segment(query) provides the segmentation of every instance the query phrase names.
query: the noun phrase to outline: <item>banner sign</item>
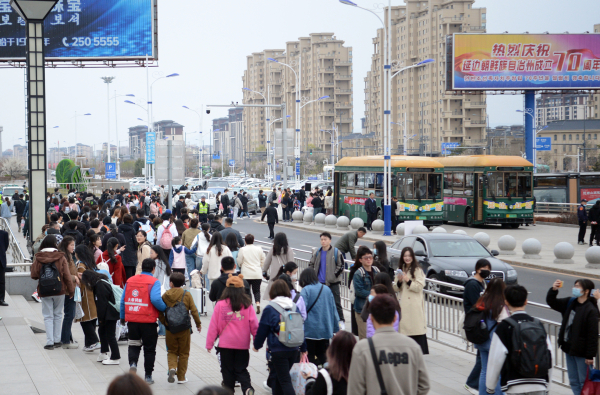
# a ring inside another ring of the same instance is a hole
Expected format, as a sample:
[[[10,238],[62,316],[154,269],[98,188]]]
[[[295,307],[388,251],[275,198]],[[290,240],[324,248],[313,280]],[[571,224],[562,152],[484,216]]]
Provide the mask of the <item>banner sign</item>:
[[[444,203],[442,202],[437,203],[427,204],[423,206],[419,206],[415,204],[404,203],[402,202],[397,202],[399,212],[403,212],[405,211],[412,212],[425,212],[434,211],[441,212],[443,209]]]
[[[231,167],[235,167],[235,161],[234,159],[230,159],[229,162],[229,166]]]
[[[455,205],[467,206],[467,199],[465,198],[445,197],[444,198],[444,204]]]
[[[353,197],[345,196],[344,198],[344,202],[345,204],[354,205],[364,205],[367,199],[368,198]]]
[[[453,79],[452,88],[456,90],[513,90],[578,89],[600,89],[600,34],[454,34],[453,51]]]
[[[520,201],[513,204],[508,204],[505,202],[496,202],[492,201],[484,200],[483,204],[488,209],[498,209],[505,210],[509,209],[513,210],[518,209],[526,209],[530,210],[533,209],[533,200],[527,201]]]
[[[552,138],[550,137],[537,137],[536,140],[536,150],[539,151],[551,151],[552,147]]]
[[[589,201],[598,198],[600,198],[600,188],[581,188],[580,191],[580,198],[582,199],[584,198]]]
[[[156,155],[156,133],[154,132],[148,132],[146,135],[146,160],[147,164],[154,164],[156,163],[155,159]]]
[[[157,54],[155,50],[155,0],[59,0],[44,22],[44,43],[47,60],[71,61],[77,59],[81,60],[128,59],[145,59],[147,54],[150,59],[154,59]],[[10,0],[0,0],[0,61],[24,60],[26,52],[26,42],[25,21],[10,7]]]

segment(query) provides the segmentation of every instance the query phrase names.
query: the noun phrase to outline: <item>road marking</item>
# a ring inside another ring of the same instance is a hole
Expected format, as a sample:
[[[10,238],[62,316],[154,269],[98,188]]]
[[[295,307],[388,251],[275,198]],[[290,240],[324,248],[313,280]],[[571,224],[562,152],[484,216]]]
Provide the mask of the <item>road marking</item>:
[[[300,245],[306,247],[313,249],[311,248],[314,248],[314,246],[306,245]]]

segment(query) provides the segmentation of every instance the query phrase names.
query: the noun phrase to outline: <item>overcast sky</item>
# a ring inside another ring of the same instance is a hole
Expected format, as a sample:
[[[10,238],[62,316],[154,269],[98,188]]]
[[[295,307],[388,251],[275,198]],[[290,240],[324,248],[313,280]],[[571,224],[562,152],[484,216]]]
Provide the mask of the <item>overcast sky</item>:
[[[199,110],[202,104],[223,104],[242,100],[242,78],[247,55],[267,49],[284,48],[285,43],[315,32],[332,32],[353,49],[354,107],[354,132],[360,132],[360,118],[364,116],[364,77],[370,68],[373,49],[372,40],[380,23],[375,17],[361,10],[343,5],[336,0],[231,0],[223,1],[191,0],[159,0],[158,12],[159,34],[159,67],[150,69],[150,79],[176,72],[181,76],[158,81],[154,86],[154,120],[170,119],[183,124],[187,132],[198,132],[200,120],[196,114],[181,107],[185,105]],[[49,147],[75,143],[74,113],[92,113],[89,117],[78,118],[78,143],[99,144],[107,141],[107,92],[101,76],[108,75],[117,77],[111,86],[111,94],[135,94],[139,103],[146,102],[146,71],[142,68],[98,69],[56,69],[47,71],[48,137]],[[477,0],[474,7],[487,7],[487,32],[536,33],[547,31],[552,33],[593,31],[593,23],[600,23],[599,0]],[[25,141],[24,118],[23,69],[0,68],[0,126],[5,127],[2,136],[3,150]],[[491,126],[523,123],[522,116],[514,111],[523,105],[522,96],[492,96],[487,100]],[[119,140],[127,145],[127,127],[143,124],[137,118],[147,119],[145,111],[117,98]],[[203,114],[203,127],[206,144],[212,119],[226,115],[226,109],[213,109],[210,115]],[[111,101],[110,137],[115,145],[114,101]],[[373,7],[373,1],[354,0],[366,7]],[[188,141],[198,142],[198,134],[191,134]],[[391,5],[402,5],[403,1],[393,0]]]

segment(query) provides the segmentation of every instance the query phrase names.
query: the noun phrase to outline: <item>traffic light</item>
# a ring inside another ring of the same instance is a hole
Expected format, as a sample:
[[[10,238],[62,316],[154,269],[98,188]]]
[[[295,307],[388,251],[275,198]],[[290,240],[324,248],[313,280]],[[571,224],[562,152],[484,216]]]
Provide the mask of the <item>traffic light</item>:
[[[313,149],[310,149],[309,154],[309,155],[313,155]]]

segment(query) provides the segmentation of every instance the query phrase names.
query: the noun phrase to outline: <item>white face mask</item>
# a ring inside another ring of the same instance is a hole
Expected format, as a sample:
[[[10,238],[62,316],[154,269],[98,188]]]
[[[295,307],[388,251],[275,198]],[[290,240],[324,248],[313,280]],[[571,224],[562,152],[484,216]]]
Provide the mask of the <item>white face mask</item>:
[[[297,273],[290,276],[290,277],[292,281],[296,282],[298,277]]]

